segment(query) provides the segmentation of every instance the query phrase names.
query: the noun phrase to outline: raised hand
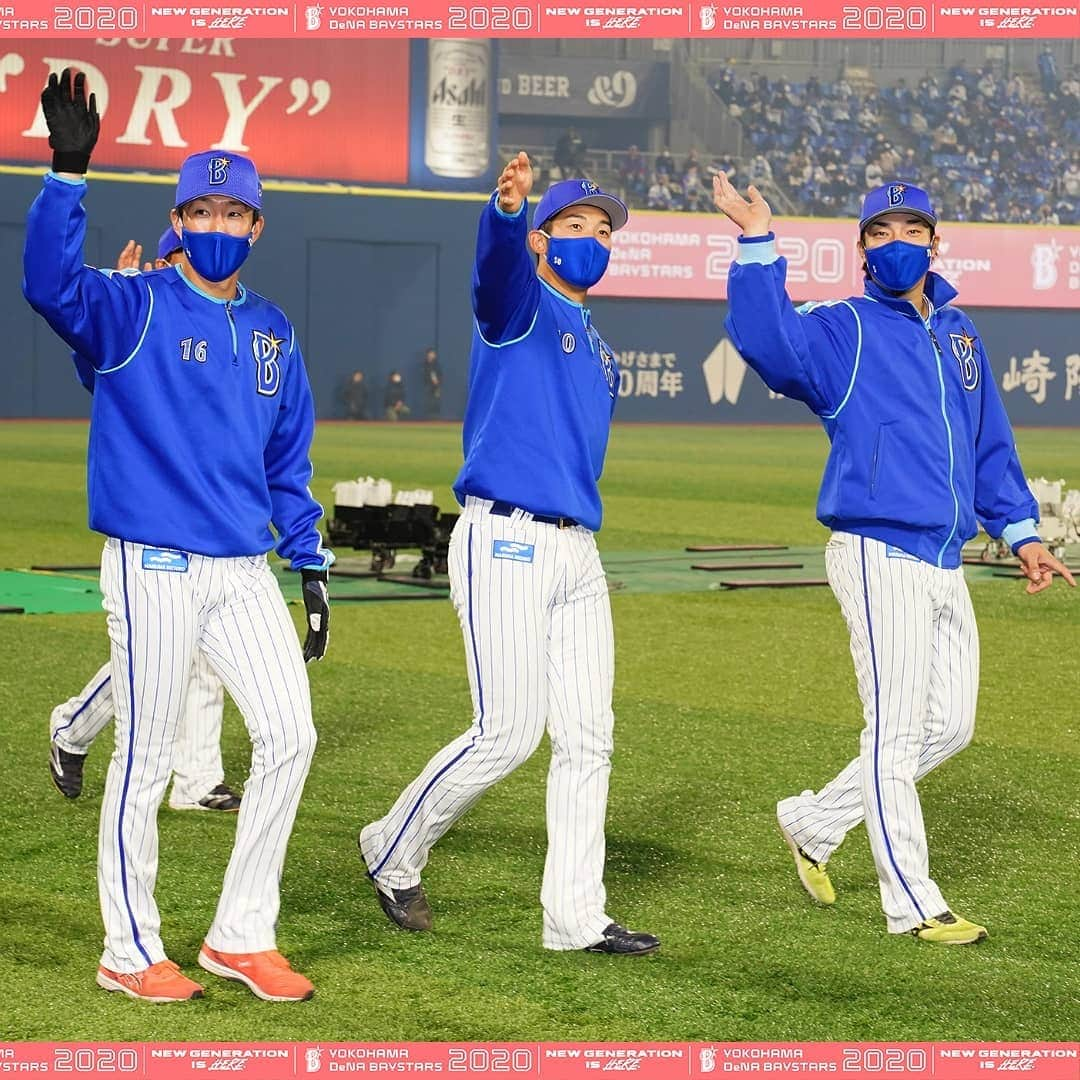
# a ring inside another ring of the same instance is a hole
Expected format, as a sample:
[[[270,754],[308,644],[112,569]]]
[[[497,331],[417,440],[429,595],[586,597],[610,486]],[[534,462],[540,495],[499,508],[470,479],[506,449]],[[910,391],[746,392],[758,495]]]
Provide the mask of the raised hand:
[[[528,156],[524,151],[520,151],[517,156],[509,161],[499,177],[497,184],[499,206],[505,213],[512,214],[517,212],[523,201],[531,191],[533,183],[533,171]]]
[[[748,199],[741,196],[733,184],[729,181],[725,172],[721,171],[713,177],[713,194],[715,206],[737,225],[745,237],[766,236],[770,231],[772,211],[758,189],[752,184],[747,189]]]
[[[119,271],[132,270],[139,270],[143,247],[134,240],[129,240],[118,255],[115,268]]]
[[[54,73],[50,74],[48,83],[41,96],[42,108],[49,132],[49,144],[53,151],[52,170],[57,173],[84,174],[89,166],[90,157],[99,135],[100,124],[95,95],[86,96],[86,75],[81,72],[72,77],[71,68],[65,68],[59,77]]]

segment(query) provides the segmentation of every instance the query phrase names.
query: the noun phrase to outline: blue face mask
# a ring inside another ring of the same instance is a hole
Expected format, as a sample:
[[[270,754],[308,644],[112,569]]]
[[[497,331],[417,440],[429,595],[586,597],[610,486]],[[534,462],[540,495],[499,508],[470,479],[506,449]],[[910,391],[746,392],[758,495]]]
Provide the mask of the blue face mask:
[[[896,240],[865,251],[865,258],[871,278],[885,290],[899,294],[906,292],[915,286],[929,269],[931,256],[931,245],[919,245],[900,240]]]
[[[253,240],[251,234],[238,237],[220,232],[191,232],[185,228],[182,232],[183,249],[192,266],[199,275],[209,282],[222,282],[229,278],[242,266],[250,251]]]
[[[610,258],[610,250],[593,237],[549,237],[546,259],[551,268],[566,282],[579,288],[588,289],[599,281],[605,272]]]

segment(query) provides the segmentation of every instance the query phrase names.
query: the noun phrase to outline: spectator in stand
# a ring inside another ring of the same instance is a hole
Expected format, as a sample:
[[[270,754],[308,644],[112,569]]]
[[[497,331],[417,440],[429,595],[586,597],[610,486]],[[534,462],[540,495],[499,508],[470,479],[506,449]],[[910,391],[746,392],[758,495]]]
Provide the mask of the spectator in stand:
[[[729,59],[728,63],[718,74],[714,75],[711,85],[713,90],[724,104],[729,106],[734,102],[737,90],[737,82],[734,67],[734,59]]]
[[[918,142],[920,154],[924,156],[928,153],[930,144],[929,129],[929,124],[924,113],[917,107],[913,107],[909,114],[909,121],[910,129]]]
[[[919,157],[915,149],[907,146],[899,162],[891,172],[894,177],[914,183],[918,182],[921,170]]]
[[[663,172],[654,173],[653,181],[648,191],[646,204],[648,209],[655,210],[670,210],[674,209],[673,195],[667,174]]]
[[[1067,152],[1060,144],[1057,138],[1052,138],[1047,146],[1046,157],[1055,172],[1060,170],[1063,167],[1067,157]]]
[[[554,162],[560,173],[559,180],[583,175],[585,171],[585,163],[586,145],[583,139],[574,126],[572,126],[557,140],[554,152]]]
[[[1048,45],[1039,55],[1037,60],[1043,93],[1048,97],[1054,96],[1058,89],[1059,80],[1056,56]]]
[[[749,182],[754,185],[760,187],[770,184],[773,178],[772,168],[766,156],[759,153],[752,160],[749,167]]]
[[[914,104],[914,96],[905,79],[902,77],[897,80],[896,86],[893,90],[891,96],[901,126],[908,126],[911,112]]]
[[[619,170],[620,183],[628,196],[635,202],[646,195],[648,184],[648,168],[646,160],[636,145],[631,145],[622,161]]]
[[[955,128],[947,121],[935,131],[933,138],[933,146],[935,150],[939,150],[943,152],[950,153],[955,151],[957,144],[957,134]]]
[[[807,131],[815,137],[821,137],[824,131],[820,109],[815,104],[808,104],[804,110],[803,119],[803,124]]]
[[[867,94],[857,115],[857,123],[863,131],[870,132],[879,126],[879,116],[877,110],[876,98],[874,94]]]
[[[691,148],[687,156],[682,165],[680,176],[681,181],[685,179],[691,168],[697,168],[700,173],[701,164],[698,158],[698,153],[696,148]]]
[[[692,212],[699,212],[709,210],[712,201],[709,197],[710,193],[703,185],[698,164],[694,164],[689,167],[683,180],[683,205],[686,210]]]
[[[1070,161],[1060,180],[1059,191],[1070,199],[1080,198],[1080,153],[1074,151]]]
[[[1058,92],[1059,99],[1066,103],[1066,110],[1076,115],[1075,103],[1080,102],[1080,69],[1074,67],[1069,76],[1061,82]]]
[[[662,152],[656,159],[654,169],[657,175],[663,173],[669,178],[675,175],[676,164],[674,158],[672,157],[669,149],[665,147]]]
[[[1017,73],[1013,73],[1009,78],[1006,84],[1005,91],[1005,100],[1008,105],[1016,105],[1023,104],[1027,95],[1027,90],[1022,77]]]
[[[805,152],[799,150],[792,153],[788,159],[786,175],[786,185],[793,192],[797,191],[808,182],[812,174],[812,167],[809,158]]]
[[[1049,203],[1044,203],[1039,209],[1037,217],[1037,223],[1044,226],[1057,226],[1061,224],[1060,219],[1058,215]]]
[[[883,180],[884,172],[877,157],[873,157],[867,164],[864,171],[864,187],[868,190],[881,186]]]

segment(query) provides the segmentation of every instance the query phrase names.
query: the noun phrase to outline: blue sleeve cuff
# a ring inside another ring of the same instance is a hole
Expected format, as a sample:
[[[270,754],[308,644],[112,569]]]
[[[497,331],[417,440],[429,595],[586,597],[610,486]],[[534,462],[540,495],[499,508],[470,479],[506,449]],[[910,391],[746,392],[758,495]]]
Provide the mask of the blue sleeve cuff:
[[[328,570],[336,561],[336,556],[332,551],[321,546],[315,554],[318,561],[314,561],[310,555],[297,556],[291,563],[291,568],[297,572],[304,569],[317,570]]]
[[[775,235],[771,232],[764,236],[758,237],[740,237],[736,262],[741,265],[754,264],[771,264],[778,259],[775,242]]]
[[[523,199],[521,205],[515,213],[509,214],[502,210],[498,201],[498,194],[496,191],[492,198],[492,205],[496,213],[503,218],[512,220],[518,218],[527,211],[528,199]]]
[[[46,179],[50,180],[71,186],[86,186],[86,182],[85,178],[77,181],[67,179],[58,175],[50,169],[46,173]]]
[[[1019,547],[1029,542],[1041,542],[1034,519],[1029,518],[1022,521],[1008,524],[1002,531],[1001,538],[1007,543],[1014,554],[1018,552]]]

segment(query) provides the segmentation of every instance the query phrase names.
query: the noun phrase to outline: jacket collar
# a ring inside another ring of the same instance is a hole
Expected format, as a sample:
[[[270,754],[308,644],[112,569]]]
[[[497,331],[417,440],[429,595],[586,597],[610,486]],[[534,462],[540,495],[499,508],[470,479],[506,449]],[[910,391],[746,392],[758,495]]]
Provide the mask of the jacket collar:
[[[958,294],[957,290],[943,277],[932,271],[927,274],[924,291],[934,309],[939,310],[954,299]],[[886,305],[900,313],[911,315],[915,308],[907,301],[891,294],[884,290],[871,279],[867,277],[863,295]]]

